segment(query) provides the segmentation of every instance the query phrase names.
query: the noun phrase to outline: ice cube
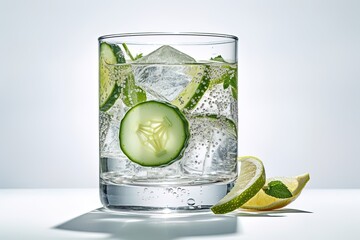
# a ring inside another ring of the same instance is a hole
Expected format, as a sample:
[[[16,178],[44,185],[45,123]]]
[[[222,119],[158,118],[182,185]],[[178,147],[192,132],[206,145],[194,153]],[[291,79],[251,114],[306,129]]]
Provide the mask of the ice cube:
[[[113,123],[115,122],[110,122],[106,135],[100,150],[101,156],[102,157],[110,157],[115,158],[119,157],[123,154],[120,148],[119,139],[119,126],[115,124]]]
[[[125,156],[122,152],[120,148],[119,137],[119,133],[120,123],[127,109],[127,108],[122,102],[120,97],[111,108],[106,112],[100,112],[100,149],[101,157],[125,158]]]
[[[238,111],[237,108],[237,104],[233,97],[232,98],[231,88],[224,89],[222,84],[217,84],[213,86],[206,90],[206,91],[194,109],[190,110],[190,114],[212,114],[221,116],[225,116],[226,118],[231,119],[237,124],[237,115]]]
[[[193,78],[189,73],[191,69],[191,65],[184,65],[184,63],[195,63],[196,61],[191,57],[169,46],[163,46],[146,56],[136,61],[133,67],[136,83],[147,91],[161,100],[170,101],[174,100]]]
[[[146,63],[167,64],[177,64],[192,63],[196,63],[195,59],[180,51],[170,46],[166,45],[165,45],[143,57],[136,61],[138,63]]]
[[[215,118],[217,117],[196,116],[188,118],[190,125],[190,132],[191,136],[189,144],[186,149],[182,161],[182,167],[185,174],[196,174],[201,175],[206,174],[210,175],[217,172],[226,172],[228,169],[236,166],[237,146],[236,128],[234,123],[224,117]]]
[[[105,141],[108,130],[109,129],[111,116],[108,114],[104,112],[100,111],[99,118],[99,135],[100,149],[102,149]]]
[[[212,155],[211,164],[208,165],[207,171],[212,172],[216,172],[221,174],[222,172],[226,173],[230,171],[230,169],[234,169],[236,167],[237,159],[237,139],[235,135],[229,134],[229,130],[224,132],[215,132],[212,138],[213,145],[211,146],[212,150],[210,151]]]

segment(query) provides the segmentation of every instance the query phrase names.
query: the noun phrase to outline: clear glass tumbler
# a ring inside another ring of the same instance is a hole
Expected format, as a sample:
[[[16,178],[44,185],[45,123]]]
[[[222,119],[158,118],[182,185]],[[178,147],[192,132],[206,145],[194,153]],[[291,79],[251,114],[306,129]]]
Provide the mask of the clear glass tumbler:
[[[99,38],[99,101],[100,195],[102,203],[107,209],[127,211],[195,211],[208,209],[226,195],[232,187],[237,175],[237,37],[223,34],[195,33],[129,33],[103,36]]]

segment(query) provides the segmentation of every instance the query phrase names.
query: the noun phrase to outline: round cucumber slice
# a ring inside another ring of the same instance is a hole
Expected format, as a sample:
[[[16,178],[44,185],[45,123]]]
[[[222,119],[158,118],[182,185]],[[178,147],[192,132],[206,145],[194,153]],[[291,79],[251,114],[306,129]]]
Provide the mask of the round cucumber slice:
[[[205,69],[201,70],[199,70],[199,73],[203,75],[202,76],[199,80],[198,76],[195,75],[192,80],[179,95],[177,98],[172,101],[172,104],[178,107],[179,109],[184,110],[190,110],[194,108],[200,100],[208,88],[210,83],[210,73],[209,75],[210,70],[210,66],[205,66]],[[197,66],[202,69],[204,67],[202,66]]]
[[[125,115],[120,124],[120,132],[119,134],[120,146],[124,154],[132,161],[140,165],[145,166],[156,167],[165,166],[181,158],[184,151],[188,143],[190,136],[189,123],[179,109],[171,104],[152,100],[140,103],[131,108]]]
[[[99,95],[100,105],[100,111],[107,111],[115,103],[117,99],[120,95],[121,89],[117,84],[115,80],[110,77],[111,72],[110,67],[111,65],[119,63],[124,63],[125,61],[121,49],[116,45],[111,45],[107,43],[101,43],[100,48],[100,61],[99,65],[100,71],[100,84],[99,89],[100,97]]]

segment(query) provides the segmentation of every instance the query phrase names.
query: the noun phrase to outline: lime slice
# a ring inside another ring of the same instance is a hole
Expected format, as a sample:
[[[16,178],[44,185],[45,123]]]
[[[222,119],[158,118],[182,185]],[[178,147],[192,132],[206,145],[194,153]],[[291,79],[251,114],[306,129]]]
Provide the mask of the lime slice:
[[[181,110],[190,110],[194,108],[200,100],[208,88],[209,84],[210,84],[210,80],[209,76],[210,66],[205,66],[205,70],[203,66],[195,66],[195,69],[191,70],[189,74],[193,77],[192,80],[185,88],[171,103],[176,106]]]
[[[283,199],[273,197],[265,193],[263,189],[262,189],[253,197],[243,205],[240,207],[244,209],[258,210],[263,211],[277,209],[286,206],[292,202],[298,197],[308,181],[309,181],[310,177],[308,173],[294,177],[282,177],[270,178],[266,180],[266,184],[272,181],[280,181],[287,186],[289,190],[292,193],[292,197]]]
[[[250,156],[247,156],[239,158],[241,165],[240,174],[235,184],[235,185],[229,193],[210,209],[216,214],[222,214],[230,212],[240,207],[255,195],[262,188],[265,183],[265,170],[262,162],[258,158]]]

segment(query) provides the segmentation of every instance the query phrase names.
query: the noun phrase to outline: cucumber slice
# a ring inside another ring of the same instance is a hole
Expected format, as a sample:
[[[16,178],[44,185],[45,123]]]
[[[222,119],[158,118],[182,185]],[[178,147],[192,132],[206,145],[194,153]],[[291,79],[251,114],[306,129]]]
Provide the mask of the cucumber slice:
[[[130,65],[126,66],[116,65],[113,64],[121,64],[126,63],[124,55],[121,49],[118,45],[105,43],[101,43],[100,48],[100,110],[105,112],[111,108],[120,96],[122,97],[122,100],[126,106],[130,107],[135,105],[141,102],[146,101],[146,92],[141,88],[135,84],[135,80]],[[121,76],[113,76],[116,72],[121,75],[126,75],[127,77],[121,81]],[[127,68],[129,70],[127,73]]]
[[[120,95],[121,89],[117,84],[115,80],[111,78],[109,66],[114,64],[121,63],[125,63],[125,59],[121,50],[119,46],[115,45],[111,45],[107,43],[101,43],[100,48],[100,62],[99,66],[100,70],[100,84],[99,89],[100,97],[99,95],[100,107],[100,111],[107,111],[115,103],[117,99]]]
[[[119,86],[115,83],[115,85],[111,86],[112,88],[111,92],[106,99],[102,104],[100,103],[100,110],[104,112],[105,112],[111,108],[114,104],[120,95],[121,93],[121,87]],[[101,89],[100,91],[100,100],[101,102]]]
[[[186,87],[179,95],[177,98],[172,101],[172,104],[178,107],[179,109],[184,110],[190,110],[194,108],[200,100],[208,88],[210,83],[210,66],[205,66],[205,68],[202,72],[202,76],[200,80],[196,75],[195,73],[195,75],[192,80]],[[199,68],[203,68],[202,66],[198,66]]]
[[[178,108],[168,103],[156,101],[155,100],[140,103],[131,108],[125,115],[120,124],[120,135],[119,133],[120,146],[124,154],[132,161],[143,166],[160,167],[168,165],[181,158],[184,151],[188,143],[190,136],[189,124],[187,120]]]

